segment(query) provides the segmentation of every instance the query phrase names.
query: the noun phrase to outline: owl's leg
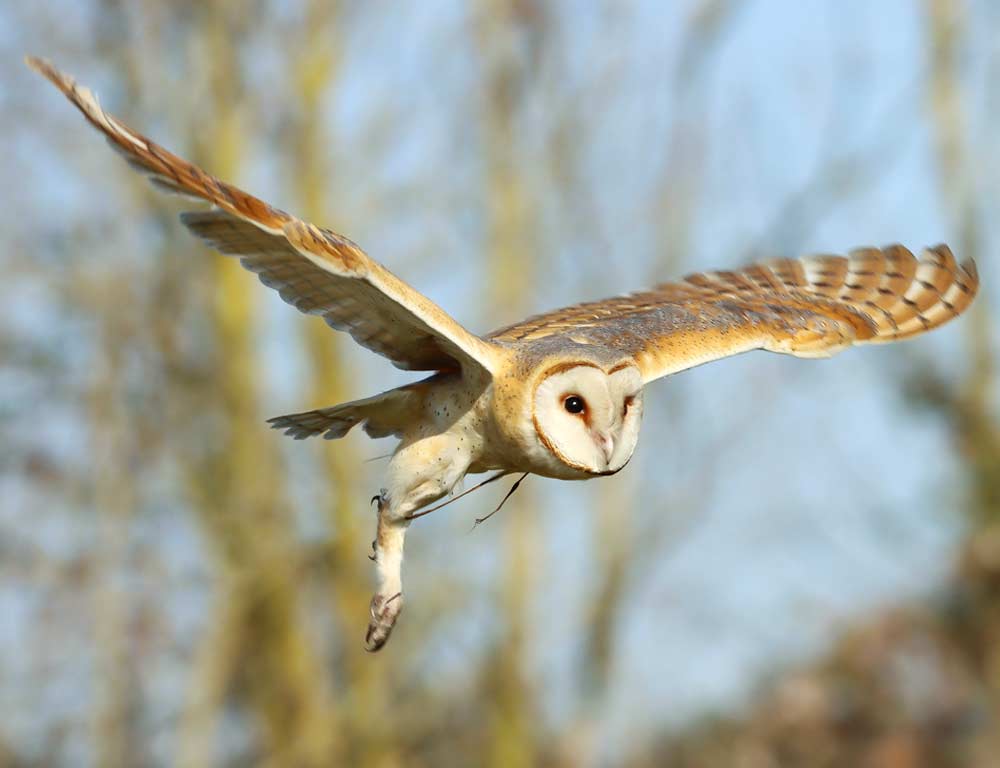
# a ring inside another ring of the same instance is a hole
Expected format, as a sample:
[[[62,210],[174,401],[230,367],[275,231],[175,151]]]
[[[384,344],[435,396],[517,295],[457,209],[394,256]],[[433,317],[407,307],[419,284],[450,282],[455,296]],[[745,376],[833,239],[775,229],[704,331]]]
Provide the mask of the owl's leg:
[[[386,642],[402,609],[403,603],[401,570],[405,535],[409,522],[393,511],[392,504],[384,489],[378,497],[378,518],[372,558],[376,564],[377,587],[370,604],[371,617],[365,637],[366,649],[372,652],[379,650]]]
[[[469,465],[467,456],[456,448],[456,440],[448,434],[440,434],[401,445],[395,453],[388,469],[387,486],[378,496],[378,517],[373,559],[376,565],[377,587],[370,605],[371,616],[365,639],[367,651],[378,651],[386,642],[403,607],[402,566],[405,535],[411,521],[406,517],[414,511],[447,495],[464,475]]]

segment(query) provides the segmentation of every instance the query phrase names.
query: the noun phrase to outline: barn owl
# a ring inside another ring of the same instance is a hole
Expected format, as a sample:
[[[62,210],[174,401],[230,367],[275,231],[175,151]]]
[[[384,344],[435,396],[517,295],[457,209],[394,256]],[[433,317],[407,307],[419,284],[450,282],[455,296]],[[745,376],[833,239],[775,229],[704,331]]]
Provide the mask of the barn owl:
[[[630,461],[639,434],[645,386],[656,379],[727,356],[758,349],[804,357],[828,357],[854,344],[891,342],[920,334],[955,318],[971,305],[979,284],[972,260],[958,263],[945,244],[924,250],[919,258],[900,245],[852,250],[847,256],[824,255],[764,261],[733,271],[703,272],[644,291],[548,312],[482,336],[472,333],[342,235],[296,218],[217,178],[159,146],[103,110],[92,93],[42,59],[27,58],[28,65],[52,81],[125,158],[159,187],[209,203],[206,209],[181,214],[182,224],[217,251],[233,256],[300,312],[315,315],[404,370],[431,372],[425,379],[360,400],[270,419],[271,425],[298,439],[316,435],[338,439],[358,425],[371,437],[398,437],[377,502],[376,538],[373,544],[377,583],[365,639],[368,650],[379,650],[387,640],[403,605],[401,572],[404,538],[415,512],[448,495],[468,473],[526,473],[567,480],[583,480],[616,474]]]

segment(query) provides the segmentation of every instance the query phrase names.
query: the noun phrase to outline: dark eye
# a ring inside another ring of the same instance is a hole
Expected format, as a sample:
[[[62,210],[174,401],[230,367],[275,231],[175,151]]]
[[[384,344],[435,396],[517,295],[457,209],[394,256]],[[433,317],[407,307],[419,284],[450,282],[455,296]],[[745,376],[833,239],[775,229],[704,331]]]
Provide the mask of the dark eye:
[[[634,403],[634,397],[630,396],[625,398],[624,402],[623,411],[623,416],[627,414],[630,408]]]
[[[585,402],[579,395],[569,395],[564,401],[564,406],[567,412],[574,414],[581,414],[585,409]]]

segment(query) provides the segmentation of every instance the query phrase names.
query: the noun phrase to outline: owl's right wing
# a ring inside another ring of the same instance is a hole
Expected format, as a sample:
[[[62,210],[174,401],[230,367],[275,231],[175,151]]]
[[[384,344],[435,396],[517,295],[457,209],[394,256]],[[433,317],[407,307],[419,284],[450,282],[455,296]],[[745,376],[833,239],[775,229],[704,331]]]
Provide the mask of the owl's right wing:
[[[573,306],[540,315],[490,334],[489,338],[509,343],[527,343],[556,334],[580,343],[605,346],[633,356],[646,382],[710,361],[756,349],[807,357],[826,357],[854,344],[891,342],[923,333],[961,314],[970,305],[978,290],[978,275],[972,259],[958,264],[946,244],[925,250],[919,259],[899,244],[880,248],[861,248],[845,256],[819,255],[796,259],[773,259],[732,271],[704,272],[642,292]]]
[[[28,57],[25,63],[55,84],[131,165],[148,176],[159,187],[208,202],[213,208],[182,214],[182,220],[189,229],[222,253],[239,256],[243,266],[258,274],[261,281],[302,312],[321,316],[332,328],[349,332],[358,343],[384,356],[401,368],[411,370],[455,370],[471,365],[491,373],[500,352],[497,346],[467,331],[437,305],[391,273],[347,238],[302,221],[212,176],[131,129],[102,109],[92,93],[42,59]]]

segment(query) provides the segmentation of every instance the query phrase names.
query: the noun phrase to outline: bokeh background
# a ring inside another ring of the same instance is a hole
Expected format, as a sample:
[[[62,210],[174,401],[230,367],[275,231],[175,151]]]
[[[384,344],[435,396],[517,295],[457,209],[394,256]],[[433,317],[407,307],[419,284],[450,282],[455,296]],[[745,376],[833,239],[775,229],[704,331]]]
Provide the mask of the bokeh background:
[[[1000,6],[991,0],[572,2],[497,0],[424,2],[56,0],[0,4],[0,265],[0,764],[15,766],[780,766],[997,766],[1000,756],[1000,413],[997,402],[1000,163]],[[178,152],[284,208],[343,232],[474,330],[486,331],[526,314],[760,256],[793,255],[899,241],[914,248],[943,241],[979,263],[984,288],[969,316],[919,340],[813,362],[757,353],[695,369],[652,385],[640,447],[627,472],[579,485],[531,477],[501,514],[469,532],[504,491],[494,485],[416,523],[408,539],[408,606],[389,646],[374,657],[361,648],[370,591],[369,545],[386,441],[294,442],[265,428],[265,417],[367,395],[413,378],[292,310],[235,265],[197,245],[175,220],[184,203],[158,195],[126,167],[53,89],[21,65],[24,52],[46,55],[98,91],[106,107]]]

